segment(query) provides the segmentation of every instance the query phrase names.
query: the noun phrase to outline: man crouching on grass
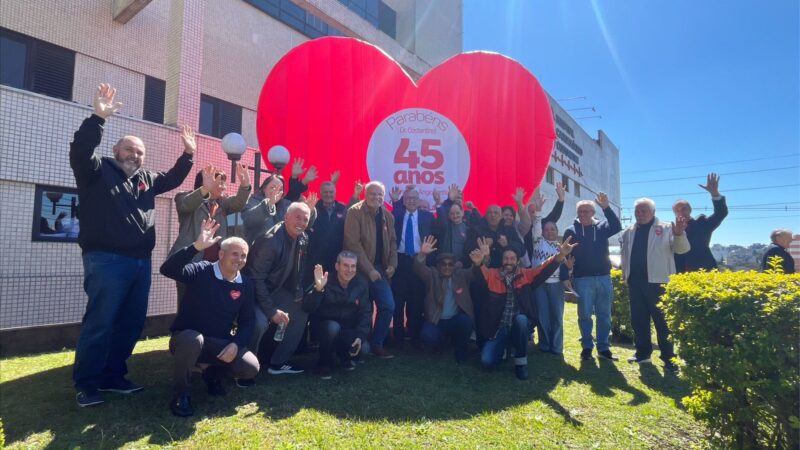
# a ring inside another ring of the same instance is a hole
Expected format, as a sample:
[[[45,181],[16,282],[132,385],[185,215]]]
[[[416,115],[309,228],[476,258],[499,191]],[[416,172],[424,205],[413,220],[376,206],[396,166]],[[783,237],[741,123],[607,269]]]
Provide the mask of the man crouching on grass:
[[[234,236],[221,241],[218,261],[213,263],[208,261],[190,262],[194,256],[217,243],[222,238],[213,236],[220,226],[213,220],[204,220],[199,235],[193,244],[176,252],[166,260],[159,270],[162,274],[187,286],[178,315],[171,327],[172,335],[169,344],[170,352],[175,356],[174,381],[174,396],[170,404],[172,413],[183,418],[194,414],[190,398],[192,369],[197,365],[207,366],[202,376],[207,385],[209,395],[225,395],[221,381],[222,375],[230,375],[237,379],[253,379],[259,371],[259,364],[255,355],[245,347],[253,333],[255,292],[252,281],[242,276],[239,271],[247,262],[248,244],[242,239]]]
[[[478,322],[477,332],[486,340],[481,353],[481,364],[487,368],[497,365],[502,361],[505,351],[510,347],[514,347],[515,374],[521,381],[528,378],[527,356],[528,342],[533,329],[535,314],[532,290],[543,283],[552,275],[577,244],[571,244],[571,236],[560,245],[558,254],[550,257],[536,268],[519,268],[521,249],[511,246],[506,247],[502,254],[502,267],[491,269],[481,265],[480,269],[485,280],[488,285],[489,295]],[[478,245],[483,257],[483,263],[489,260],[491,249],[489,241],[478,237]],[[476,265],[480,262],[473,258]]]

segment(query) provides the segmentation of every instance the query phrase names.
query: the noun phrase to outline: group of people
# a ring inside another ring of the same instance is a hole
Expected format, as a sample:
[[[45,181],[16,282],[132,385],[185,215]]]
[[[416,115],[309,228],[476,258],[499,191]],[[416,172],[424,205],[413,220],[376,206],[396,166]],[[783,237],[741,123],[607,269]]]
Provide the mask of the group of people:
[[[279,174],[271,174],[253,193],[247,169],[239,165],[236,195],[226,195],[228,175],[208,165],[197,173],[193,190],[175,195],[179,234],[159,272],[176,281],[178,308],[168,349],[174,356],[174,394],[169,409],[178,416],[191,416],[191,374],[199,370],[211,396],[224,394],[223,377],[232,376],[239,387],[251,386],[263,364],[271,375],[302,373],[290,360],[303,341],[318,343],[317,375],[327,380],[336,366],[352,371],[367,353],[385,360],[406,345],[438,352],[451,345],[456,363],[466,362],[473,338],[487,369],[512,358],[517,379],[528,379],[528,348],[535,328],[540,352],[562,355],[564,290],[573,291],[577,301],[583,360],[597,357],[617,361],[610,344],[612,291],[608,240],[622,230],[622,268],[630,294],[636,353],[628,362],[647,363],[651,358],[650,321],[655,323],[661,356],[667,370],[677,370],[668,328],[657,302],[671,273],[717,267],[708,247],[711,235],[727,214],[724,197],[718,191],[719,177],[712,173],[703,187],[712,195],[715,214],[693,218],[688,201],[674,203],[675,222],[664,222],[655,217],[655,202],[645,198],[635,201],[635,223],[624,231],[605,194],[577,203],[575,222],[559,236],[557,222],[564,210],[565,188],[557,184],[558,199],[549,214],[542,216],[545,198],[535,191],[526,202],[523,188],[513,193],[514,206],[490,205],[482,215],[456,185],[433,194],[434,206],[424,204],[414,186],[391,188],[391,211],[385,204],[386,188],[380,181],[357,182],[349,205],[336,201],[338,172],[320,186],[320,194],[303,195],[318,175],[314,166],[305,171],[302,160],[295,161],[288,184]],[[191,170],[196,144],[193,130],[182,128],[183,153],[167,173],[141,169],[146,150],[140,138],[125,136],[113,146],[113,157],[99,157],[94,151],[101,141],[104,123],[120,107],[113,87],[103,84],[96,90],[93,115],[84,121],[71,143],[70,160],[81,197],[81,233],[86,291],[89,298],[77,348],[73,376],[80,407],[103,403],[102,391],[131,394],[143,388],[127,379],[126,363],[142,331],[151,279],[151,253],[155,244],[155,196],[179,187]],[[241,212],[244,224],[243,236],[228,236],[226,216]]]

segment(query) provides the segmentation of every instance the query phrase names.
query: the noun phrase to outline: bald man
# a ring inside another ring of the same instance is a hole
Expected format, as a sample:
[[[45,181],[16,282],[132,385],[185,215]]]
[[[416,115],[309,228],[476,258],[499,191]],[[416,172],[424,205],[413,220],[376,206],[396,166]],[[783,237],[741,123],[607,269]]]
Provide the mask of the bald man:
[[[166,172],[156,172],[142,169],[146,151],[143,141],[136,136],[125,136],[113,146],[113,158],[98,156],[95,151],[102,139],[104,124],[122,105],[115,101],[116,90],[107,84],[99,86],[94,97],[94,114],[85,120],[74,136],[69,156],[80,198],[80,229],[78,238],[84,265],[84,286],[88,299],[76,351],[73,376],[79,406],[84,407],[103,403],[102,391],[129,394],[140,391],[142,387],[126,379],[126,362],[143,330],[151,281],[151,253],[155,243],[155,196],[179,187],[192,168],[195,145],[194,133],[186,126],[182,131],[183,150],[173,168]]]

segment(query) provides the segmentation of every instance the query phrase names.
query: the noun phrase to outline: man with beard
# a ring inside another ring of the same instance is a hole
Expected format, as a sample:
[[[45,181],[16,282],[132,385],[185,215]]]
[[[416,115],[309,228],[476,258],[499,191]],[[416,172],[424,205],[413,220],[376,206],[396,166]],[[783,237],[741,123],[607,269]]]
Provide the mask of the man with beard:
[[[571,237],[560,245],[558,254],[549,258],[541,265],[535,268],[520,268],[520,260],[523,249],[518,245],[511,245],[502,252],[502,265],[500,269],[481,266],[480,270],[488,286],[489,295],[478,321],[477,333],[486,341],[481,352],[481,363],[486,369],[498,365],[502,360],[509,347],[514,347],[515,374],[519,380],[528,379],[527,355],[528,343],[535,322],[535,307],[531,290],[542,284],[551,276],[577,244],[571,244]],[[491,249],[487,239],[479,238],[477,242],[484,262],[490,257]]]
[[[77,392],[76,400],[81,407],[96,405],[104,402],[99,390],[128,394],[141,391],[142,387],[126,379],[127,368],[126,363],[142,331],[146,315],[151,278],[151,253],[155,243],[155,196],[179,187],[191,169],[196,145],[193,131],[185,126],[182,131],[183,151],[172,169],[165,173],[141,169],[146,151],[142,140],[134,136],[124,136],[113,147],[113,158],[97,156],[95,150],[101,142],[105,121],[120,108],[121,103],[115,102],[116,89],[102,83],[94,96],[94,114],[85,120],[74,136],[69,156],[80,197],[80,230],[78,240],[83,253],[84,285],[88,300],[76,349],[73,378]]]

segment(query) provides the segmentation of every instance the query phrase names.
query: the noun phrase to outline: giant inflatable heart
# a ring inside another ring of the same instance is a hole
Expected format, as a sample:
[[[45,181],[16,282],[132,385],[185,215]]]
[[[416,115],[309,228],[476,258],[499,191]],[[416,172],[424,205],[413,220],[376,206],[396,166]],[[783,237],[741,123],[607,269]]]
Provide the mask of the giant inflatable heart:
[[[416,84],[397,62],[373,45],[350,38],[329,37],[309,41],[292,49],[274,67],[265,81],[258,104],[257,129],[260,148],[265,161],[268,150],[276,145],[286,146],[293,157],[303,158],[320,169],[321,179],[311,185],[312,191],[335,170],[341,170],[337,198],[346,201],[356,180],[381,180],[387,187],[417,184],[423,197],[429,197],[434,188],[444,191],[454,182],[462,187],[466,198],[483,210],[490,204],[512,204],[511,195],[518,186],[530,192],[539,185],[548,165],[555,136],[552,114],[546,94],[532,74],[514,60],[496,53],[475,52],[456,55],[423,75]]]

